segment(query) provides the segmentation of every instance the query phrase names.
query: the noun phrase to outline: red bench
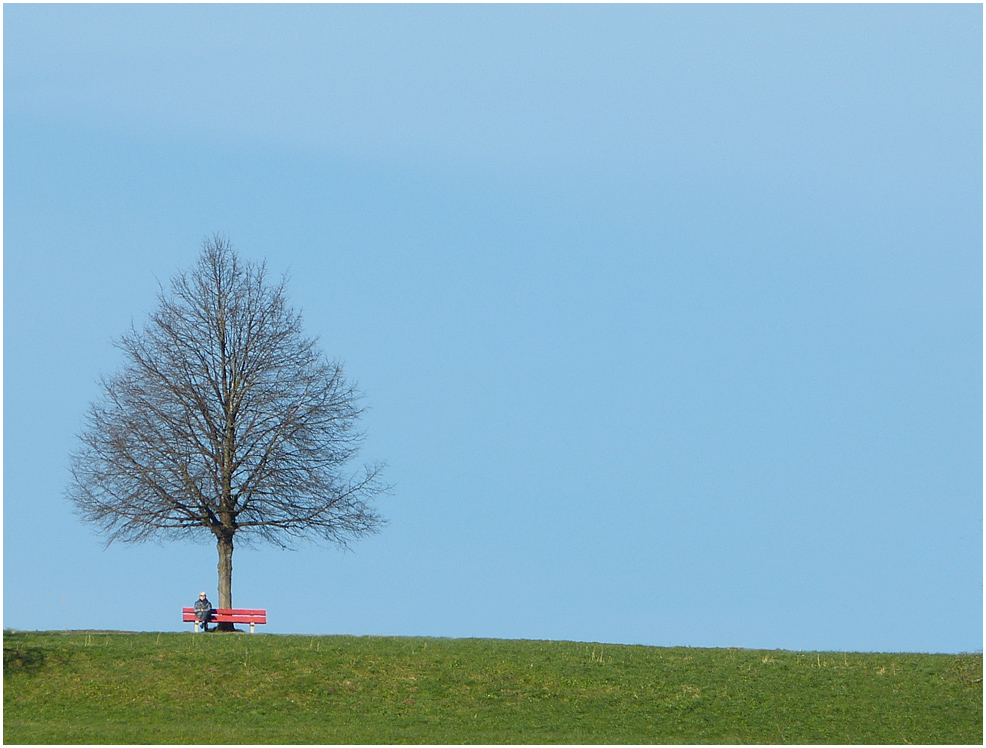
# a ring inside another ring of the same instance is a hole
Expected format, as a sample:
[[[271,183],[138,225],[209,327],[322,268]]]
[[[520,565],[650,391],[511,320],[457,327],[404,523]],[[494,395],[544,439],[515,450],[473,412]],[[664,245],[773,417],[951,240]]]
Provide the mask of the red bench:
[[[249,623],[251,633],[255,632],[255,624],[267,624],[266,610],[260,609],[212,609],[209,622],[218,623]],[[193,607],[186,607],[182,609],[183,622],[193,622],[195,626],[195,631],[198,632],[199,624]]]

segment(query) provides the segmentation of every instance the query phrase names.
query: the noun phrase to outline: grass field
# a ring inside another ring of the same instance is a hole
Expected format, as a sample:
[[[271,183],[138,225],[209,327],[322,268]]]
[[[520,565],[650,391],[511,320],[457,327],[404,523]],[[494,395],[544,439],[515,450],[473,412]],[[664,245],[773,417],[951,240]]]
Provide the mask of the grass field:
[[[3,738],[5,743],[902,743],[983,743],[983,655],[869,654],[642,647],[559,642],[366,637],[89,632],[4,633],[4,691]]]

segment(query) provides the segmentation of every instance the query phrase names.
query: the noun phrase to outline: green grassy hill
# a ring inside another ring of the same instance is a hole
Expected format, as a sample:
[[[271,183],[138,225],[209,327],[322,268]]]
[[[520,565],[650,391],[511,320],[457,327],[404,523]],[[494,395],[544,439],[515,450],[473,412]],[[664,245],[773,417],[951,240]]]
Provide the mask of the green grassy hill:
[[[4,743],[885,743],[983,743],[983,655],[866,654],[643,647],[557,642],[364,637],[87,632],[4,633]]]

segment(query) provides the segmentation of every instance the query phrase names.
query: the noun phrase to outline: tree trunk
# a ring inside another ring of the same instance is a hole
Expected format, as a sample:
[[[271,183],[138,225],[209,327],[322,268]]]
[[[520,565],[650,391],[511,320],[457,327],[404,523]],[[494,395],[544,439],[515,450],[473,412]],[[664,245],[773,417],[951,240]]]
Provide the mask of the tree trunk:
[[[218,608],[232,608],[231,586],[233,543],[233,535],[220,535],[217,546],[219,558],[218,569],[218,591],[219,595]],[[233,623],[220,622],[216,628],[221,631],[234,631]]]

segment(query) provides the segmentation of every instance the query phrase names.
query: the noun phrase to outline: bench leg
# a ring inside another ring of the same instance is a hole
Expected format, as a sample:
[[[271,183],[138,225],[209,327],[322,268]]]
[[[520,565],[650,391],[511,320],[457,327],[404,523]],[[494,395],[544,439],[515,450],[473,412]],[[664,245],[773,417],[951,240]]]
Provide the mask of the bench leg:
[[[254,622],[251,621],[250,624],[250,631],[251,633],[255,633],[255,627]]]
[[[199,631],[199,624],[198,620],[195,620],[194,625],[194,633],[198,633]]]

